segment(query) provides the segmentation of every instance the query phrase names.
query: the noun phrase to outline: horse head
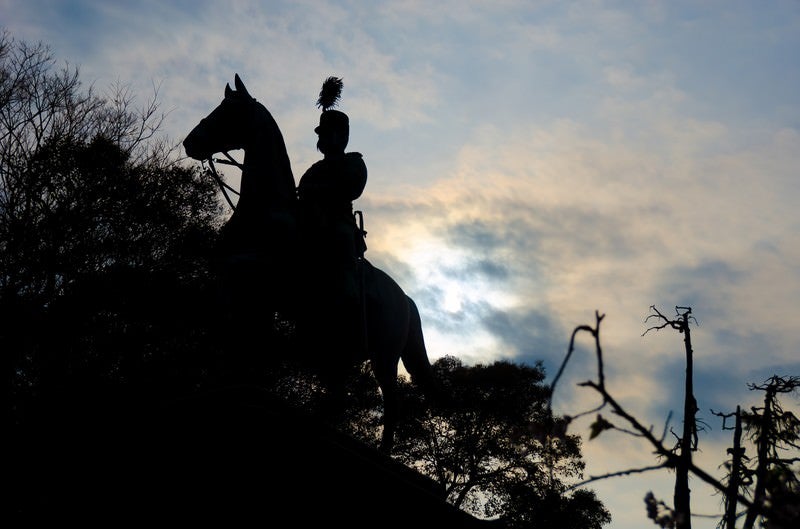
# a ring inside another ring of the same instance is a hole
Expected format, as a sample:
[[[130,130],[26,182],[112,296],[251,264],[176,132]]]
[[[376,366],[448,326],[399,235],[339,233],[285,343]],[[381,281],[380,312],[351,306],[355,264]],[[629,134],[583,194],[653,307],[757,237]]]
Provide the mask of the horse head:
[[[197,160],[205,160],[211,158],[212,154],[239,149],[244,149],[251,135],[246,124],[250,123],[256,101],[249,93],[238,74],[234,74],[235,91],[226,82],[223,101],[189,133],[182,144],[188,156]]]
[[[242,169],[239,199],[234,217],[251,217],[263,221],[277,210],[282,215],[287,207],[292,208],[296,198],[296,188],[283,136],[276,122],[266,107],[251,96],[237,73],[234,80],[235,90],[226,82],[223,101],[195,126],[183,141],[184,150],[188,156],[197,160],[211,160],[214,153],[226,153],[230,150],[244,149],[245,158],[243,163],[234,162]]]

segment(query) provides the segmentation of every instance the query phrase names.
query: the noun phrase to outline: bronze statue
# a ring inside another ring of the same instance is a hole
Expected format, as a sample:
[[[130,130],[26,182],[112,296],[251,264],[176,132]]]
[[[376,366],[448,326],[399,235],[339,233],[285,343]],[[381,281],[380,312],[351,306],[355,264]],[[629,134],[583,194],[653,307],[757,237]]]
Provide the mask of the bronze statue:
[[[286,149],[280,129],[267,108],[250,95],[237,73],[234,91],[227,84],[223,101],[189,133],[183,144],[187,155],[198,160],[210,159],[215,153],[244,149],[239,202],[233,215],[224,228],[218,259],[221,276],[226,279],[236,325],[243,330],[269,328],[275,311],[290,315],[297,320],[298,333],[306,345],[305,352],[313,354],[334,373],[344,365],[369,360],[382,392],[384,403],[382,449],[390,452],[397,418],[396,384],[400,359],[416,384],[436,395],[437,388],[425,346],[418,309],[413,301],[391,277],[362,257],[358,257],[359,277],[363,279],[364,348],[335,342],[336,337],[328,334],[338,310],[337,302],[321,303],[317,284],[306,281],[309,274],[326,266],[326,262],[316,262],[308,258],[306,235],[311,242],[316,235],[308,235],[304,227],[308,225],[306,201],[317,176],[307,173],[298,199]],[[366,168],[358,169],[357,157],[352,156],[356,185],[350,187],[339,205],[343,210],[332,214],[333,221],[352,230],[351,221],[344,221],[344,204],[360,193],[366,180]],[[346,142],[341,138],[328,141],[326,125],[335,111],[324,108],[320,121],[320,151],[340,159]],[[328,326],[317,320],[327,315]],[[352,169],[344,168],[345,179]]]

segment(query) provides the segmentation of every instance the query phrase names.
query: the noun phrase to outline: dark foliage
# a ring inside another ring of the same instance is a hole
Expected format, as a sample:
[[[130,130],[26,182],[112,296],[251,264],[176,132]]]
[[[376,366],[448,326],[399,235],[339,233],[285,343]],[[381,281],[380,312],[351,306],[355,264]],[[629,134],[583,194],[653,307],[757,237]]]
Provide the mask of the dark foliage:
[[[397,449],[398,458],[436,480],[454,505],[482,517],[496,517],[526,527],[532,518],[548,512],[554,521],[563,507],[563,513],[570,512],[557,498],[588,510],[576,516],[606,524],[608,514],[599,502],[587,502],[582,493],[577,496],[562,496],[565,481],[581,476],[584,465],[580,457],[579,437],[551,435],[556,429],[547,407],[548,388],[542,384],[544,374],[541,364],[533,367],[501,361],[488,365],[465,366],[454,357],[444,357],[434,364],[438,377],[452,398],[447,406],[432,406],[413,391],[413,387],[407,384],[402,387],[408,393]]]
[[[30,418],[34,409],[46,410],[51,403],[79,393],[103,401],[105,389],[140,391],[176,385],[165,376],[180,369],[187,380],[199,374],[199,351],[210,353],[211,284],[208,255],[215,239],[221,211],[213,184],[196,170],[170,161],[169,147],[151,136],[158,126],[155,103],[141,111],[130,110],[132,95],[121,92],[108,101],[81,90],[76,71],[56,71],[46,47],[16,43],[5,34],[0,37],[0,172],[0,336],[8,407],[6,416],[13,425]]]
[[[567,494],[561,494],[555,491],[550,491],[541,496],[532,496],[525,487],[517,487],[511,491],[509,508],[504,517],[507,527],[524,529],[599,529],[611,521],[610,514],[592,490],[579,489]]]

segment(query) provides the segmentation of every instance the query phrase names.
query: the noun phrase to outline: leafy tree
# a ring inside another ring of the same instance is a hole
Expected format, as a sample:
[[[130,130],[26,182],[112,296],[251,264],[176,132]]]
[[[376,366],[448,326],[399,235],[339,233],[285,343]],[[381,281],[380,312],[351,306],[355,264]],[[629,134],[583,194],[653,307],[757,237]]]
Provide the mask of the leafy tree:
[[[18,420],[26,399],[56,380],[60,382],[79,373],[117,383],[142,377],[146,359],[166,359],[203,342],[202,304],[197,299],[198,288],[209,284],[208,254],[213,243],[222,212],[213,182],[196,169],[181,166],[169,142],[157,134],[165,116],[158,112],[157,96],[138,110],[133,107],[134,95],[119,85],[109,99],[82,88],[77,69],[58,68],[47,46],[14,41],[5,31],[0,36],[0,317],[0,341],[12,414]],[[174,358],[167,362],[172,369],[179,365]]]
[[[26,296],[46,305],[79,275],[103,270],[118,265],[155,268],[175,265],[186,241],[197,243],[202,238],[209,240],[216,219],[220,213],[213,183],[196,172],[177,165],[165,140],[157,140],[154,135],[162,121],[155,99],[139,111],[132,109],[134,95],[119,87],[110,100],[82,91],[77,69],[54,71],[55,65],[46,46],[17,43],[4,33],[0,37],[0,138],[0,288],[5,295]]]
[[[594,491],[581,489],[569,492],[549,491],[542,496],[533,495],[524,487],[512,489],[508,510],[503,517],[508,528],[541,529],[562,528],[599,529],[611,521],[610,514],[602,503],[597,497]]]
[[[455,357],[444,357],[433,363],[438,377],[452,400],[444,407],[430,406],[407,381],[402,386],[405,418],[401,423],[395,454],[399,460],[431,477],[440,484],[449,502],[466,511],[485,518],[501,518],[508,526],[539,527],[533,520],[549,520],[550,526],[569,527],[599,527],[610,520],[608,513],[592,494],[564,495],[564,481],[581,477],[584,465],[581,459],[579,437],[569,435],[550,435],[564,426],[563,419],[552,419],[547,406],[548,388],[542,385],[544,371],[540,364],[533,367],[500,361],[487,365],[466,366]]]

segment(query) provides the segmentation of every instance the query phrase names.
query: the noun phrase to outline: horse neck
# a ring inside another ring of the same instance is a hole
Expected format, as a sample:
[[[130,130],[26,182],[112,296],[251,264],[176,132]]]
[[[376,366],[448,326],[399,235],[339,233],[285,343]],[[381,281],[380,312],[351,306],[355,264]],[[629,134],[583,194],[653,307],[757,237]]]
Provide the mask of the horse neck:
[[[245,154],[242,171],[239,205],[247,207],[252,202],[254,207],[291,208],[296,201],[296,187],[288,155],[281,132],[271,115],[264,106],[259,104],[259,110],[256,114],[248,143],[244,148]]]

